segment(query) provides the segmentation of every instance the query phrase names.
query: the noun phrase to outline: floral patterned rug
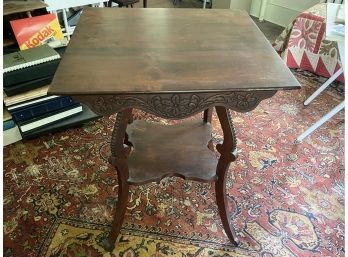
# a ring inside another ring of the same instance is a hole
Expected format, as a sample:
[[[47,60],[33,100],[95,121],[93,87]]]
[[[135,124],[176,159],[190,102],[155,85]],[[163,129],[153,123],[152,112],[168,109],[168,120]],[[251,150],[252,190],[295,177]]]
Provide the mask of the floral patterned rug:
[[[293,143],[297,136],[342,100],[342,87],[334,86],[320,95],[310,106],[304,108],[303,101],[324,81],[310,73],[293,71],[303,86],[300,90],[279,92],[273,97],[262,102],[254,111],[246,113],[232,113],[238,139],[237,143],[239,154],[237,161],[230,166],[227,183],[227,192],[230,203],[238,207],[230,213],[241,244],[236,248],[231,246],[223,230],[215,201],[214,184],[187,181],[172,177],[163,179],[159,184],[153,183],[142,186],[131,186],[128,207],[121,233],[113,253],[105,252],[99,243],[109,234],[117,196],[117,174],[107,162],[110,138],[115,116],[107,117],[74,129],[7,146],[4,150],[4,256],[53,257],[112,256],[128,257],[137,256],[264,256],[344,256],[344,113],[340,112],[297,146]],[[215,143],[222,141],[222,133],[215,113],[213,119],[213,138]],[[174,123],[137,111],[135,117],[164,123],[169,125]]]

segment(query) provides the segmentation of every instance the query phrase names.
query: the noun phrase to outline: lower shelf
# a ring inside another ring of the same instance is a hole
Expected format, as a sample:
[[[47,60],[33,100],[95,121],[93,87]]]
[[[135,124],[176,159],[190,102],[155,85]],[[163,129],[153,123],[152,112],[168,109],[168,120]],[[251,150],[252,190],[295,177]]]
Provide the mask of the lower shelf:
[[[185,179],[196,180],[204,182],[213,181],[217,179],[216,173],[217,159],[213,152],[207,147],[211,139],[211,125],[203,123],[202,119],[193,121],[188,121],[178,124],[170,126],[142,121],[135,121],[127,127],[127,132],[129,139],[133,146],[130,155],[128,156],[129,176],[128,183],[133,184],[142,184],[155,181],[158,181],[167,176],[177,176]]]

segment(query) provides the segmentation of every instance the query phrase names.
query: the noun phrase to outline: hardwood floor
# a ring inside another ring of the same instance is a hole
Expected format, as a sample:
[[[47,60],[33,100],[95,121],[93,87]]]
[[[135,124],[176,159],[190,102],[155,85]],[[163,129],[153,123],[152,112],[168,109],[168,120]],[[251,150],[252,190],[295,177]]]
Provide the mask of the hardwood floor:
[[[175,6],[174,7],[173,0],[148,0],[147,5],[148,3],[148,8],[202,8],[203,6],[203,1],[199,0],[177,0],[177,2]],[[284,28],[280,26],[266,21],[260,22],[259,22],[257,18],[253,17],[252,18],[253,20],[257,25],[260,29],[271,42],[273,42],[276,38],[282,31]],[[143,4],[142,0],[140,0],[140,2],[134,5],[134,8],[142,8]],[[214,0],[217,1],[219,0]]]

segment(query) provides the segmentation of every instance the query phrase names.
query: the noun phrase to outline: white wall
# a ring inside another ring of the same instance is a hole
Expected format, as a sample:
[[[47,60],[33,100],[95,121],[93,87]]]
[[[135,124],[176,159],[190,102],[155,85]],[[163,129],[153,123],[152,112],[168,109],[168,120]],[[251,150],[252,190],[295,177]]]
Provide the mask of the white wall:
[[[230,7],[231,8],[235,8],[247,11],[248,13],[250,10],[251,4],[251,0],[231,0]]]
[[[299,13],[320,2],[320,0],[252,0],[250,11],[250,14],[253,16],[263,18],[266,20],[284,27],[290,23],[297,17]],[[264,15],[262,15],[262,3],[264,10]]]
[[[216,9],[224,9],[233,8],[247,11],[249,13],[252,0],[213,0],[213,8]]]

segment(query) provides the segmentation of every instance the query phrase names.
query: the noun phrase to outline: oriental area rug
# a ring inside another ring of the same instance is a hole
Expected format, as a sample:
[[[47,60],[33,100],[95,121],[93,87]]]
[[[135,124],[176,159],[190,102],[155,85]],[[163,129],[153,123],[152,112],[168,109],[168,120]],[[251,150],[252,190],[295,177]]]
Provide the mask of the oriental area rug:
[[[100,243],[109,233],[117,199],[117,173],[107,161],[110,151],[109,144],[115,116],[105,117],[76,128],[26,141],[18,142],[4,148],[4,196],[3,200],[4,220],[4,257],[81,257],[118,256],[123,257],[148,256],[152,257],[175,256],[181,257],[254,256],[266,257],[277,256],[344,256],[344,113],[340,112],[297,146],[293,141],[306,129],[344,99],[339,85],[332,86],[307,107],[303,107],[304,100],[323,83],[324,79],[306,72],[293,70],[302,86],[300,90],[278,92],[275,96],[263,101],[253,112],[241,113],[231,112],[237,134],[238,159],[230,166],[227,182],[227,193],[230,209],[232,223],[242,243],[237,247],[232,247],[223,231],[215,200],[214,184],[186,181],[180,178],[168,177],[157,183],[130,187],[130,195],[124,222],[115,250],[111,253],[104,251]],[[134,111],[135,118],[159,122],[170,125],[181,121],[167,121],[139,111]],[[222,142],[222,132],[215,112],[212,119],[214,144]],[[202,114],[192,118],[200,119]]]

